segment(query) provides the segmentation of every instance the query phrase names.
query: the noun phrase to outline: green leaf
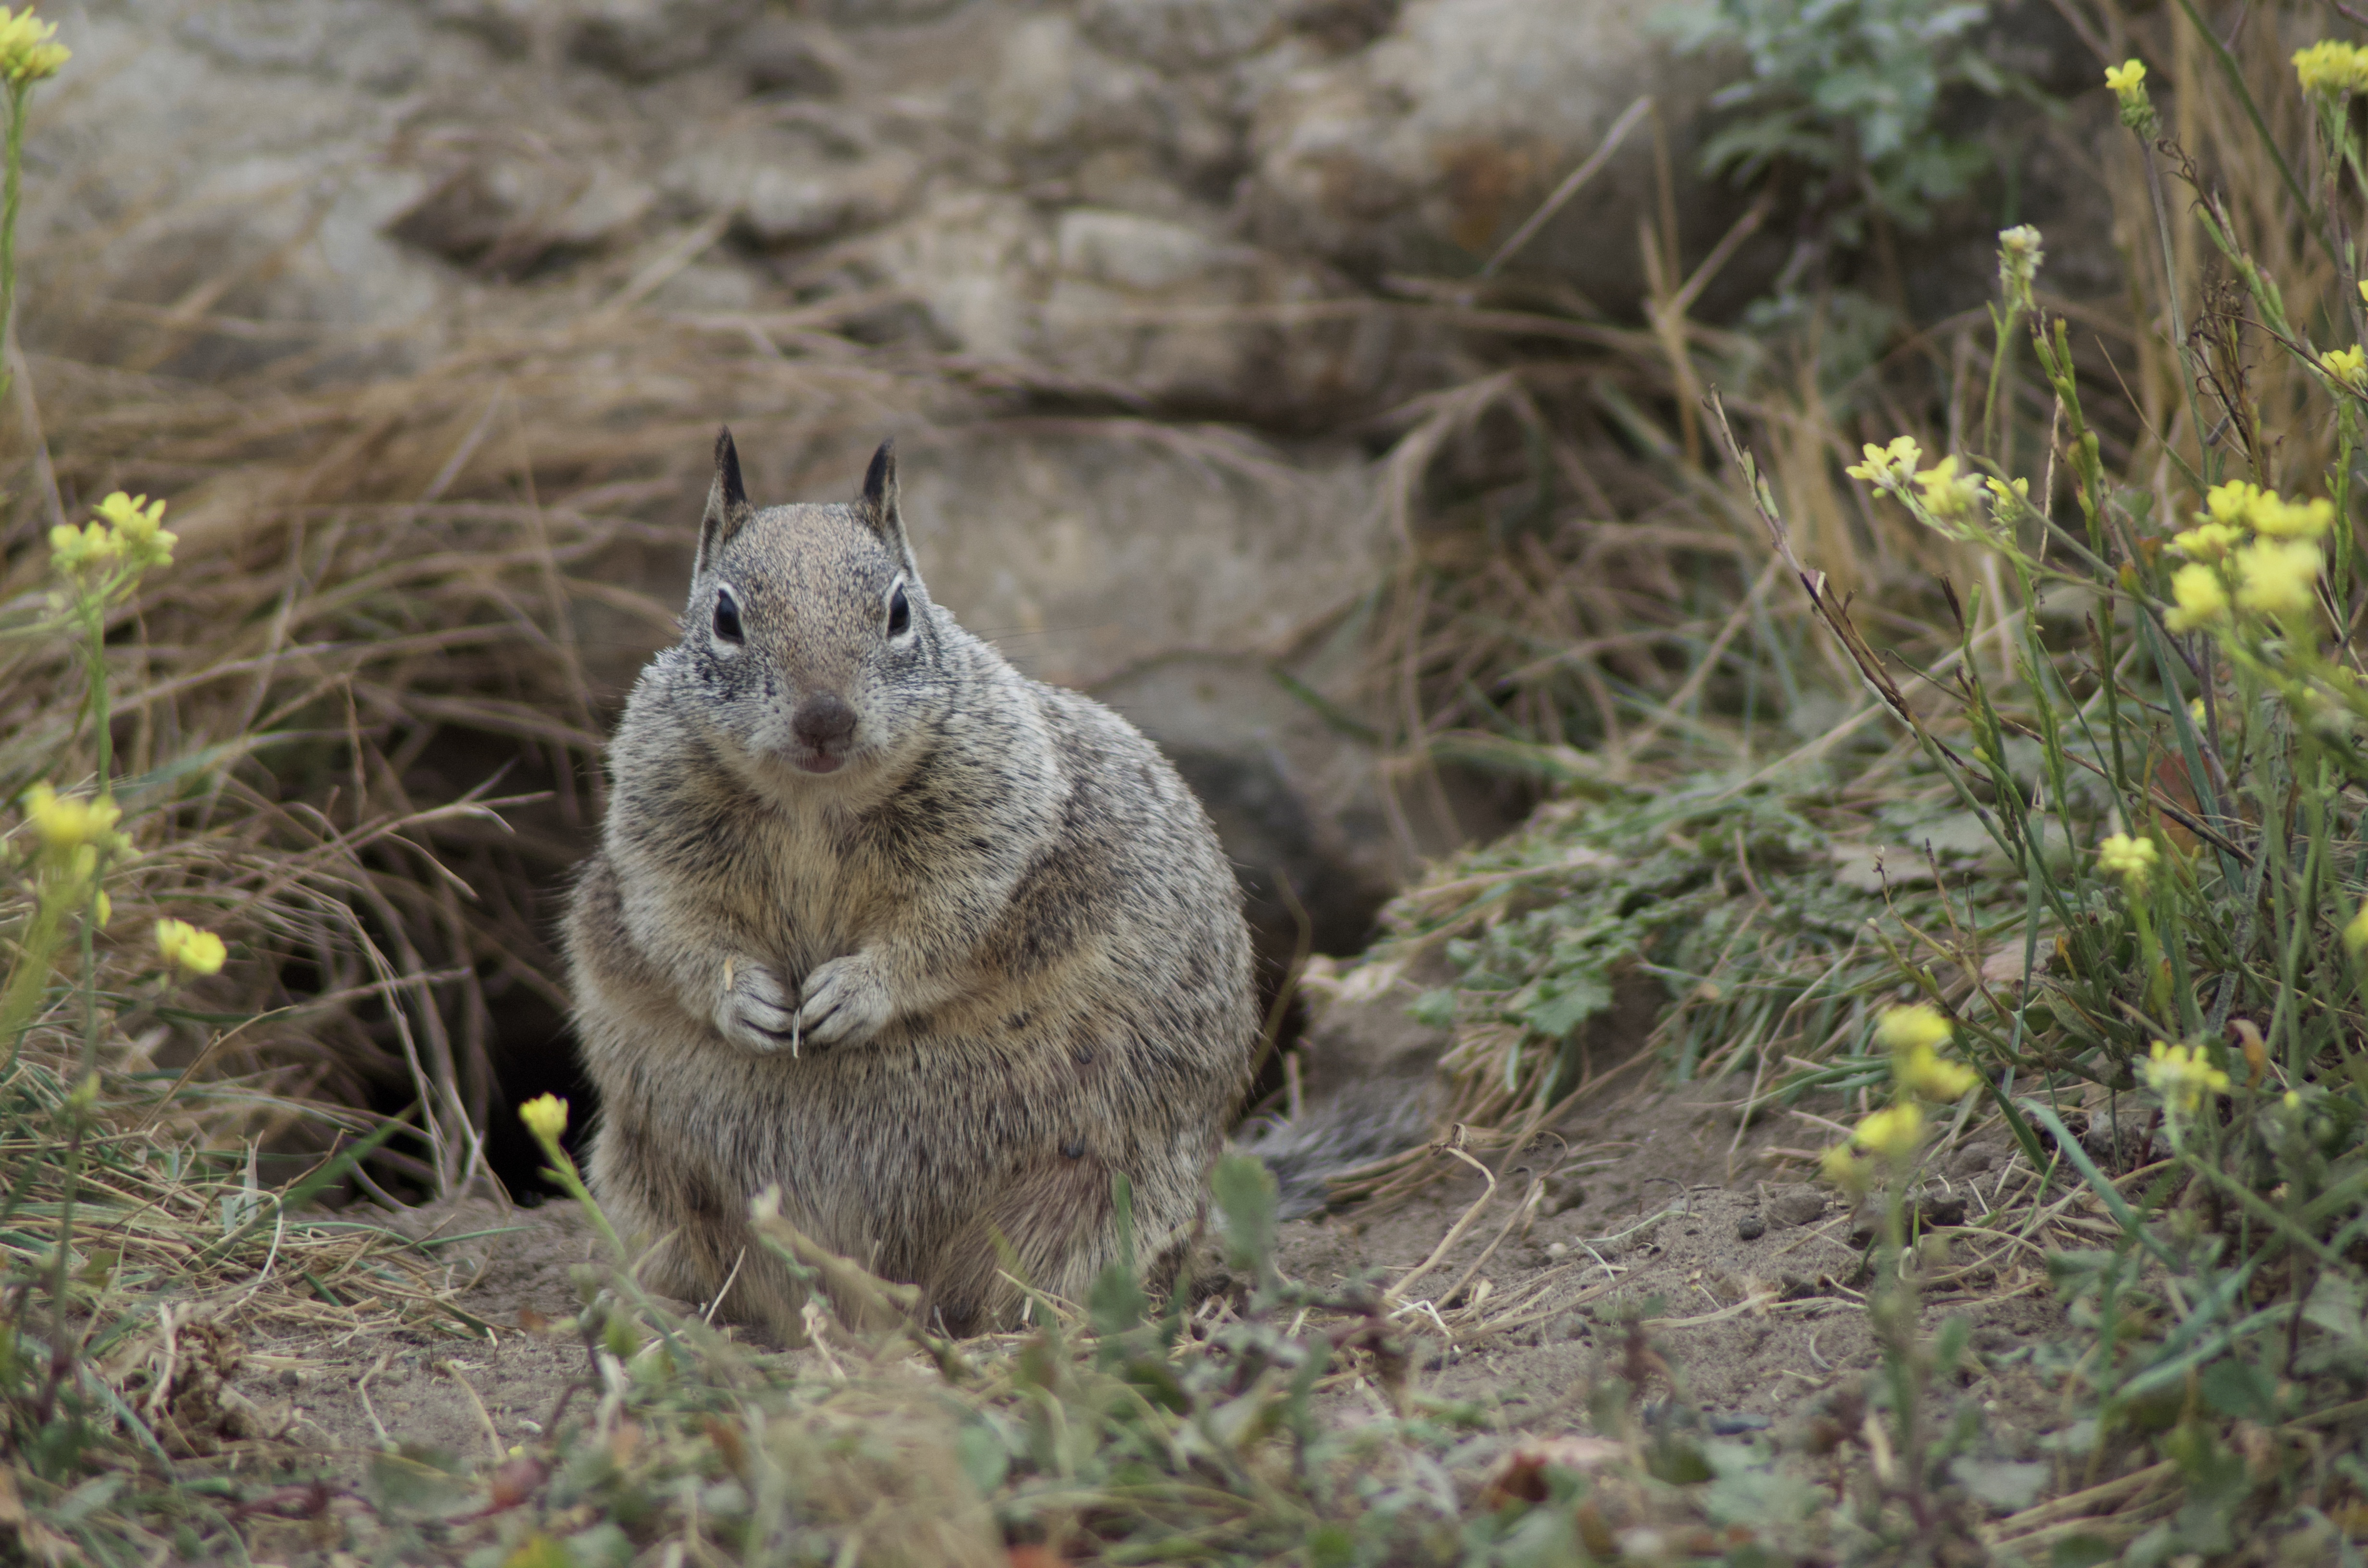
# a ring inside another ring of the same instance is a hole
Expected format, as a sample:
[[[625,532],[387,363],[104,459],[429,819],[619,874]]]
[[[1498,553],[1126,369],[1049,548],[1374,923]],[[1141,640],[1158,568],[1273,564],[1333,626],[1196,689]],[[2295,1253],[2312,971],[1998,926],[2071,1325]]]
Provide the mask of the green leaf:
[[[1603,976],[1591,971],[1581,971],[1556,977],[1546,984],[1542,999],[1525,1011],[1525,1021],[1541,1035],[1558,1040],[1569,1035],[1584,1020],[1608,1009],[1612,1002],[1612,989]]]
[[[956,1439],[956,1459],[962,1471],[982,1496],[991,1496],[1003,1483],[1009,1471],[1010,1450],[998,1433],[983,1423],[963,1426]]]
[[[1220,1158],[1212,1175],[1212,1188],[1224,1220],[1229,1260],[1235,1267],[1254,1272],[1262,1282],[1270,1275],[1276,1234],[1277,1189],[1274,1176],[1264,1163],[1253,1156],[1235,1153]]]
[[[2368,1336],[2368,1327],[2363,1327],[2363,1309],[2368,1309],[2368,1295],[2359,1279],[2329,1271],[2321,1275],[2304,1307],[2304,1320],[2356,1346]]]
[[[370,1493],[381,1507],[417,1514],[444,1515],[461,1511],[474,1504],[472,1490],[457,1471],[457,1460],[447,1450],[407,1443],[399,1450],[380,1452],[371,1457],[368,1476]]]
[[[2245,1418],[2266,1424],[2276,1421],[2275,1382],[2258,1366],[2232,1356],[2212,1363],[2201,1375],[2198,1387],[2205,1402],[2215,1412],[2226,1416]]]
[[[627,1568],[634,1555],[632,1540],[615,1522],[604,1521],[567,1538],[564,1543],[564,1560],[578,1568]]]
[[[2002,1512],[2014,1512],[2032,1506],[2046,1484],[2052,1468],[2044,1463],[1983,1460],[1963,1455],[1951,1462],[1950,1474],[1974,1499]]]
[[[83,1483],[65,1494],[50,1512],[51,1519],[61,1524],[76,1524],[110,1504],[126,1483],[127,1477],[119,1472],[101,1475]]]
[[[1454,1017],[1454,991],[1451,988],[1441,988],[1424,993],[1408,1008],[1408,1016],[1426,1028],[1443,1029],[1452,1028]]]

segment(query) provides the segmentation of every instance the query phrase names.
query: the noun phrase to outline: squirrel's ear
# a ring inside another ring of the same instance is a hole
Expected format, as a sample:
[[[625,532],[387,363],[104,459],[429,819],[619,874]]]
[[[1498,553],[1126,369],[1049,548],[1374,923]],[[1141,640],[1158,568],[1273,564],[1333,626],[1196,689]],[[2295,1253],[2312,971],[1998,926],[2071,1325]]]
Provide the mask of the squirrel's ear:
[[[747,519],[751,514],[734,439],[727,426],[720,429],[714,450],[714,472],[702,518],[694,576],[700,574],[712,556]]]
[[[909,570],[913,561],[901,519],[893,438],[883,441],[871,460],[856,510]]]

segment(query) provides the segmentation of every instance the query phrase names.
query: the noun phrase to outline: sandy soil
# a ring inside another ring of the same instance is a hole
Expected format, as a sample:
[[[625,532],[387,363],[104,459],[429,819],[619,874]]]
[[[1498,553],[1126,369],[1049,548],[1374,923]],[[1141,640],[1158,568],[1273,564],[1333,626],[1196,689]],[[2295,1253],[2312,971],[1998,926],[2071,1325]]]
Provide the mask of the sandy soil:
[[[1830,1390],[1853,1389],[1877,1358],[1855,1282],[1864,1256],[1857,1221],[1770,1148],[1818,1143],[1829,1136],[1781,1115],[1736,1133],[1732,1086],[1712,1085],[1644,1093],[1594,1108],[1562,1131],[1575,1151],[1526,1237],[1508,1237],[1471,1285],[1509,1303],[1543,1285],[1541,1300],[1499,1331],[1449,1336],[1410,1314],[1417,1390],[1494,1407],[1500,1433],[1566,1431],[1584,1424],[1581,1392],[1592,1374],[1619,1366],[1627,1339],[1622,1314],[1650,1314],[1673,1391],[1727,1432],[1750,1431],[1803,1410]],[[569,1267],[591,1258],[597,1238],[568,1204],[505,1211],[481,1200],[418,1222],[441,1238],[438,1255],[476,1281],[460,1303],[493,1326],[484,1343],[416,1333],[252,1343],[240,1386],[256,1403],[293,1416],[281,1459],[347,1471],[390,1439],[440,1447],[468,1459],[499,1452],[541,1431],[570,1383],[587,1370],[580,1344],[536,1330],[575,1310]],[[2052,1332],[2061,1318],[2032,1260],[1927,1292],[1927,1327],[1952,1312],[1971,1317],[1992,1454],[2028,1458],[2058,1417],[2047,1391],[2027,1369],[2027,1346]],[[1292,1276],[1320,1285],[1367,1276],[1392,1282],[1426,1258],[1483,1188],[1476,1175],[1443,1180],[1398,1207],[1286,1222],[1279,1259]],[[1497,1206],[1425,1280],[1448,1290],[1499,1230],[1517,1184],[1508,1179]],[[1994,1150],[1962,1151],[1934,1193],[1980,1211]],[[1928,1256],[1928,1270],[1943,1278],[1950,1264]]]

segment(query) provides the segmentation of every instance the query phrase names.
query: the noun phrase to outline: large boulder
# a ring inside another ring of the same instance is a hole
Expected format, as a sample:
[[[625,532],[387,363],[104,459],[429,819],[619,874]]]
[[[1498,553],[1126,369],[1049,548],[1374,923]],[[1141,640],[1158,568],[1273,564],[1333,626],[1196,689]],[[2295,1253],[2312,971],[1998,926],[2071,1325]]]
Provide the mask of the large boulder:
[[[1637,126],[1588,187],[1518,252],[1509,267],[1574,286],[1608,311],[1631,309],[1645,289],[1638,230],[1657,211],[1654,136],[1668,135],[1672,167],[1688,175],[1717,70],[1708,60],[1674,58],[1650,27],[1651,7],[1600,0],[1408,0],[1392,27],[1364,49],[1333,57],[1314,50],[1281,50],[1249,74],[1253,123],[1241,214],[1250,237],[1272,248],[1318,255],[1365,277],[1397,272],[1460,277],[1479,267],[1604,141],[1616,121],[1641,95],[1655,99],[1653,121]],[[1678,213],[1684,249],[1697,256],[1732,217],[1727,192],[1682,178]]]
[[[1082,204],[1052,210],[1019,197],[960,191],[938,198],[863,252],[886,280],[919,301],[948,347],[1045,379],[1172,414],[1243,420],[1287,430],[1380,412],[1452,377],[1461,365],[1454,346],[1440,331],[1373,302],[1332,267],[1225,239],[1218,222]]]
[[[379,348],[380,362],[425,348],[457,280],[450,268],[386,232],[436,184],[437,173],[388,159],[424,82],[476,71],[482,45],[430,27],[420,12],[359,0],[268,0],[245,5],[189,8],[63,6],[51,10],[74,57],[64,74],[36,93],[20,242],[28,286],[18,322],[29,347],[200,376],[225,373],[307,345],[306,327],[331,330],[421,323],[419,337]],[[174,314],[233,316],[259,324],[240,339],[173,328]]]

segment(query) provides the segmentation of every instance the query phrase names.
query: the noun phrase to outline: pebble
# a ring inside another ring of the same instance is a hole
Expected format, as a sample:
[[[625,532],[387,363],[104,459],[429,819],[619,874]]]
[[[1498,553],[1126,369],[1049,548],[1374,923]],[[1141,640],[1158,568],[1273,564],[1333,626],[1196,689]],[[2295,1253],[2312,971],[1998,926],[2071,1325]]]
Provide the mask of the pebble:
[[[1746,1214],[1737,1221],[1736,1233],[1739,1238],[1747,1241],[1758,1239],[1765,1233],[1767,1227],[1765,1220],[1759,1214]]]

